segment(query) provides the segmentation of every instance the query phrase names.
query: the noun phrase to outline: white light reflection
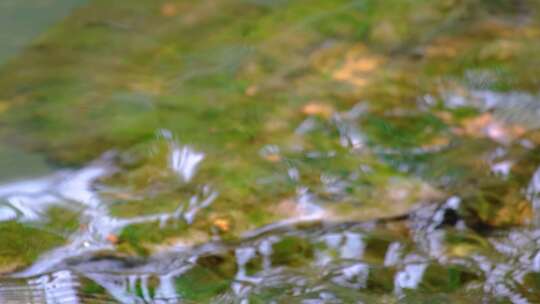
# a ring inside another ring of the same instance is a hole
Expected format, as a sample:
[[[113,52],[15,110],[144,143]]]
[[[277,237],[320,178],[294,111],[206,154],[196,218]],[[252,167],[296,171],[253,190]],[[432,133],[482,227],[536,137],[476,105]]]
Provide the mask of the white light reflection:
[[[204,158],[204,153],[197,152],[190,147],[186,146],[181,147],[176,144],[172,144],[172,150],[170,156],[170,165],[171,169],[175,172],[182,178],[184,182],[188,182],[192,179],[196,172],[197,168],[199,164]]]

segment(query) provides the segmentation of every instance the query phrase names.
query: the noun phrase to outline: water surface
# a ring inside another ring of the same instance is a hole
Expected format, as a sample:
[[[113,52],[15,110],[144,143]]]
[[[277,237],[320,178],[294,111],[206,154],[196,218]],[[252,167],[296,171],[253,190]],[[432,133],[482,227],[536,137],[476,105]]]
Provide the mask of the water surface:
[[[50,27],[53,17],[34,30],[2,18],[22,32],[9,34],[26,40],[12,48],[0,72],[0,273],[0,300],[9,303],[470,303],[538,303],[540,263],[539,223],[540,161],[538,155],[540,103],[538,71],[540,47],[537,1],[349,1],[285,1],[233,0],[211,1],[94,1],[67,13],[75,2],[47,3],[62,20]],[[9,8],[32,15],[23,4]]]

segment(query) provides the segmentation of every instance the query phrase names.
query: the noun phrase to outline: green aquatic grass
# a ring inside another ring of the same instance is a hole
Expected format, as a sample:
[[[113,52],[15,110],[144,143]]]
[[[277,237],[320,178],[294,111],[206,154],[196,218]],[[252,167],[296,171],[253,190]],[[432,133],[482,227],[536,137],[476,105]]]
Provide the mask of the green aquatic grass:
[[[230,288],[230,284],[234,282],[234,277],[236,269],[233,256],[229,255],[221,256],[217,255],[203,257],[198,260],[197,264],[184,275],[175,280],[175,286],[178,293],[185,299],[189,301],[193,301],[199,303],[212,303],[216,297]]]
[[[503,1],[476,0],[435,2],[426,0],[354,1],[176,1],[177,16],[162,16],[160,2],[95,0],[80,8],[6,65],[0,71],[0,137],[4,143],[47,156],[48,161],[63,165],[80,166],[112,149],[119,150],[119,172],[100,182],[122,193],[102,194],[113,216],[126,217],[172,211],[206,183],[219,193],[219,197],[189,228],[180,221],[160,229],[156,223],[129,226],[120,233],[120,250],[143,255],[150,254],[154,247],[175,238],[186,238],[195,233],[201,242],[213,235],[212,219],[222,217],[230,220],[232,228],[221,237],[233,239],[245,231],[291,216],[292,210],[278,210],[280,203],[295,197],[298,186],[306,186],[329,203],[325,206],[338,216],[353,220],[385,217],[407,211],[419,200],[436,200],[419,194],[422,187],[431,187],[447,195],[459,193],[464,197],[464,214],[480,225],[511,225],[514,221],[492,221],[503,207],[518,205],[520,197],[516,190],[530,172],[525,170],[504,187],[478,159],[497,146],[491,140],[454,135],[453,130],[461,122],[480,113],[472,108],[447,109],[442,102],[441,90],[468,89],[479,85],[466,79],[469,70],[489,71],[495,79],[481,87],[499,91],[538,89],[536,70],[539,46],[536,20],[521,25],[514,17],[523,13]],[[357,152],[341,146],[339,133],[330,116],[313,117],[318,127],[305,135],[294,134],[295,128],[307,118],[301,108],[312,101],[330,105],[334,111],[347,111],[360,101],[369,106],[365,114],[354,122],[366,140],[366,148]],[[180,144],[188,144],[207,155],[194,181],[184,185],[168,168],[169,142],[155,137],[158,129],[171,130]],[[363,44],[359,57],[381,56],[381,63],[364,75],[366,83],[363,87],[334,79],[333,72],[346,63],[350,51]],[[346,179],[363,168],[370,168],[347,186],[345,198],[334,198],[326,192],[320,178],[324,174]],[[452,147],[437,153],[416,154],[408,152],[436,143],[440,138]],[[259,152],[269,144],[280,147],[279,161],[266,160]],[[438,104],[420,110],[420,96],[431,94]],[[523,165],[534,163],[533,153],[513,152]],[[286,170],[293,166],[299,169],[300,182],[289,179]],[[310,158],[305,155],[310,152],[336,153],[330,158]],[[397,201],[391,191],[404,188],[410,193]],[[63,225],[55,211],[49,215],[55,229]],[[456,50],[454,54],[437,54],[435,46]],[[523,1],[534,17],[535,1]],[[68,232],[78,224],[71,220],[65,223]],[[449,113],[451,122],[440,118]],[[386,153],[386,147],[401,153]],[[494,193],[506,197],[494,200]]]
[[[63,244],[65,239],[58,235],[38,228],[34,228],[14,221],[0,222],[0,272],[10,272],[25,266],[36,260],[40,255],[46,251]]]
[[[67,236],[72,233],[80,229],[80,224],[79,220],[80,216],[80,211],[65,208],[57,206],[52,206],[47,209],[45,214],[46,222],[42,224],[46,229],[53,231],[61,235]]]

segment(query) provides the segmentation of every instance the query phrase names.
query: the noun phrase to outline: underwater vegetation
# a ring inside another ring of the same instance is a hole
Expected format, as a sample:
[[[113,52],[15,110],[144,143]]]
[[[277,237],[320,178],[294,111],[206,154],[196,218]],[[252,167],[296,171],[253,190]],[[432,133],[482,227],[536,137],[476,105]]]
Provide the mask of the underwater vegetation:
[[[540,182],[540,94],[537,68],[540,64],[540,3],[533,0],[492,1],[484,0],[389,0],[283,1],[279,0],[113,1],[93,0],[79,6],[0,67],[0,291],[0,300],[19,301],[47,289],[52,302],[63,294],[92,304],[107,301],[146,303],[465,303],[474,300],[490,303],[538,303],[540,248],[538,221]]]

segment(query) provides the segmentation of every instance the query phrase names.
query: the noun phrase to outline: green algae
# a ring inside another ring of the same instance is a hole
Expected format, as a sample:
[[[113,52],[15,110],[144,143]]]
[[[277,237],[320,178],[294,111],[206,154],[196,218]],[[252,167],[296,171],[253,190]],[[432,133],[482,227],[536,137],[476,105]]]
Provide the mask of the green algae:
[[[442,267],[438,265],[430,265],[426,270],[424,274],[424,280],[417,291],[427,293],[431,292],[446,293],[452,293],[473,281],[480,282],[480,276],[465,267],[454,266],[446,267]]]
[[[274,245],[272,255],[272,262],[278,265],[300,265],[308,261],[313,255],[312,248],[311,244],[300,238],[291,237],[287,237],[282,239]]]
[[[63,153],[86,150],[81,145],[102,142],[101,147],[90,147],[94,155],[108,146],[119,147],[145,139],[158,127],[167,127],[188,142],[204,143],[205,148],[222,147],[228,138],[247,147],[245,140],[265,138],[258,130],[262,122],[278,104],[293,102],[296,94],[288,95],[290,88],[284,87],[282,92],[259,94],[255,98],[243,95],[247,80],[254,83],[271,79],[276,72],[271,70],[258,77],[244,79],[246,66],[261,59],[274,61],[271,68],[280,70],[289,66],[289,61],[306,59],[282,57],[289,51],[294,51],[297,45],[308,45],[313,42],[303,41],[293,32],[297,31],[310,33],[315,40],[335,36],[336,32],[321,31],[311,23],[331,24],[339,29],[343,20],[341,10],[351,6],[360,16],[369,14],[370,20],[381,20],[379,14],[392,15],[393,20],[406,24],[410,20],[402,18],[423,5],[412,1],[399,5],[399,9],[383,10],[380,4],[357,4],[353,2],[311,4],[309,10],[300,2],[268,11],[230,1],[224,5],[232,11],[243,8],[250,12],[241,20],[232,20],[224,29],[220,24],[228,17],[212,12],[208,19],[213,22],[194,28],[183,25],[180,18],[169,19],[156,15],[159,11],[155,5],[142,2],[111,7],[106,3],[108,13],[102,16],[94,15],[105,3],[97,2],[79,11],[65,22],[74,26],[58,27],[38,43],[46,49],[28,50],[28,57],[36,59],[12,63],[13,68],[20,64],[31,66],[34,72],[29,76],[17,71],[4,81],[7,90],[4,94],[8,100],[15,98],[35,103],[42,98],[54,100],[46,106],[35,106],[36,112],[42,108],[40,117],[35,117],[34,129],[26,117],[33,114],[13,109],[6,118],[13,123],[24,120],[29,135],[35,133],[33,142],[44,148],[48,146],[57,151],[64,144]],[[147,39],[136,39],[130,31],[124,32],[103,25],[95,35],[103,38],[97,43],[87,46],[81,40],[91,35],[97,25],[115,19],[118,24],[129,23],[145,10],[148,15],[144,30],[134,24],[135,30],[148,33],[152,27],[161,28],[169,26],[154,38],[159,44],[148,43]],[[225,46],[212,47],[236,39],[248,46],[267,39],[289,22],[293,24],[311,15],[315,21],[306,24],[302,23],[275,38],[284,45],[278,53],[265,54],[270,50],[257,48],[253,55]],[[161,50],[174,50],[177,54],[182,91],[170,87],[171,71],[162,68]],[[129,49],[124,51],[119,62],[110,61],[119,55],[113,45],[122,45],[122,41],[133,41]],[[33,89],[28,93],[16,93],[18,74],[31,79],[20,79]],[[69,162],[83,159],[88,156],[57,155],[52,157]],[[246,35],[244,26],[256,23],[258,35]],[[176,111],[183,112],[181,124],[171,125]],[[190,36],[210,33],[208,40],[189,40]],[[185,41],[195,41],[189,47],[181,39],[171,39],[180,34],[186,34]],[[63,54],[59,64],[50,58],[55,53]],[[86,130],[86,140],[82,143],[76,134]],[[40,144],[39,137],[55,139],[46,144]],[[243,65],[234,64],[231,56],[238,56]],[[195,71],[210,71],[201,75],[185,76]],[[82,56],[88,60],[69,61],[73,56]],[[206,121],[206,128],[198,128],[198,121]],[[106,45],[105,54],[101,57],[98,50]],[[212,53],[195,51],[199,49],[214,49]],[[215,136],[207,136],[210,129],[215,129]],[[200,5],[190,4],[195,13]],[[73,31],[80,31],[80,34],[66,36]],[[410,35],[418,35],[423,32],[410,31]],[[204,108],[203,104],[213,104],[213,108]],[[299,96],[303,100],[317,96]],[[261,115],[252,115],[250,111],[257,111]],[[226,118],[220,115],[226,109]],[[148,55],[154,60],[148,63]],[[44,83],[39,77],[47,77]],[[277,77],[288,77],[278,73]],[[48,60],[40,61],[46,55]],[[72,75],[76,71],[80,76]],[[96,104],[93,100],[102,100]],[[175,111],[168,111],[171,106]]]
[[[57,206],[50,206],[46,211],[45,217],[47,220],[46,222],[41,224],[46,229],[62,235],[68,236],[79,229],[81,225],[80,222],[80,211],[65,208]]]
[[[210,256],[204,257],[198,261],[196,266],[188,271],[185,275],[179,278],[175,282],[176,289],[180,295],[187,300],[199,303],[211,303],[214,298],[228,289],[234,280],[234,276],[236,269],[231,256]]]
[[[130,225],[123,229],[119,236],[120,242],[118,250],[129,253],[134,253],[143,256],[149,255],[153,251],[152,244],[164,244],[166,240],[176,237],[185,236],[186,234],[186,229],[187,225],[177,224],[172,224],[165,227],[160,227],[158,223],[148,223],[144,224],[136,224]]]
[[[18,223],[14,221],[0,222],[0,272],[11,272],[26,266],[35,261],[41,253],[54,248],[64,243],[64,238],[56,234],[38,228],[34,228],[24,224]]]
[[[100,181],[108,189],[101,194],[113,217],[125,218],[173,212],[208,184],[220,194],[210,208],[201,211],[191,225],[182,220],[128,225],[119,233],[117,250],[145,257],[167,246],[200,244],[214,237],[235,241],[245,231],[301,214],[290,205],[303,186],[317,196],[328,220],[367,220],[407,215],[417,202],[434,202],[455,194],[463,198],[458,214],[479,234],[450,231],[445,242],[456,257],[491,250],[484,237],[491,228],[505,228],[527,223],[532,213],[521,193],[538,161],[535,150],[525,151],[512,142],[508,155],[517,162],[506,179],[493,174],[484,159],[501,144],[487,135],[461,131],[485,111],[469,105],[447,106],[445,93],[465,94],[474,90],[535,92],[539,84],[535,73],[540,47],[535,1],[521,1],[532,16],[526,23],[516,19],[526,13],[505,1],[291,1],[223,1],[174,1],[174,12],[163,14],[160,1],[92,1],[50,31],[3,68],[0,78],[0,135],[3,142],[46,156],[49,162],[79,166],[112,149],[118,150],[118,172]],[[473,291],[463,292],[463,286],[482,279],[468,269],[430,265],[420,292],[407,290],[403,303],[461,303],[473,297]],[[230,286],[234,273],[230,255],[196,267],[176,282],[176,287],[187,300],[209,303]],[[0,244],[7,270],[31,263],[40,253],[62,243],[62,239],[39,230],[45,240],[32,250],[34,229],[8,221],[0,231],[12,234],[17,242]],[[272,260],[276,265],[304,267],[313,259],[313,245],[299,237],[285,237],[275,245]],[[169,168],[170,144],[187,144],[206,155],[195,177],[187,183]],[[360,150],[341,142],[343,124],[334,117],[342,117],[359,102],[367,106],[365,112],[345,125],[360,130],[363,142]],[[393,290],[392,279],[398,270],[374,266],[367,283],[377,299]],[[389,244],[404,235],[368,238],[365,258],[368,263],[381,264]],[[67,234],[78,227],[77,212],[65,218],[63,209],[51,209],[47,216],[51,230]],[[329,191],[323,177],[347,183],[340,196]],[[281,296],[279,290],[266,290],[250,300],[262,302]],[[302,110],[309,104],[326,104],[331,110],[314,114]],[[335,292],[355,301],[359,294],[336,287]],[[155,139],[159,129],[175,134],[174,140]],[[297,127],[309,119],[315,126],[303,134]],[[249,266],[249,274],[259,271],[260,261]],[[216,218],[228,223],[220,232],[216,225]],[[531,274],[526,279],[534,287],[538,278]],[[299,178],[290,177],[288,170],[297,169]],[[207,269],[224,264],[222,273]],[[534,138],[534,129],[519,138]],[[87,292],[100,292],[99,286],[90,286]],[[279,151],[265,154],[268,147],[277,147]],[[487,81],[470,76],[488,74]]]
[[[79,219],[80,213],[73,210],[56,206],[52,206],[46,209],[44,216],[47,220],[35,222],[21,223],[16,220],[11,220],[0,223],[0,273],[17,271],[32,264],[40,255],[61,245],[65,244],[71,234],[80,229]]]

